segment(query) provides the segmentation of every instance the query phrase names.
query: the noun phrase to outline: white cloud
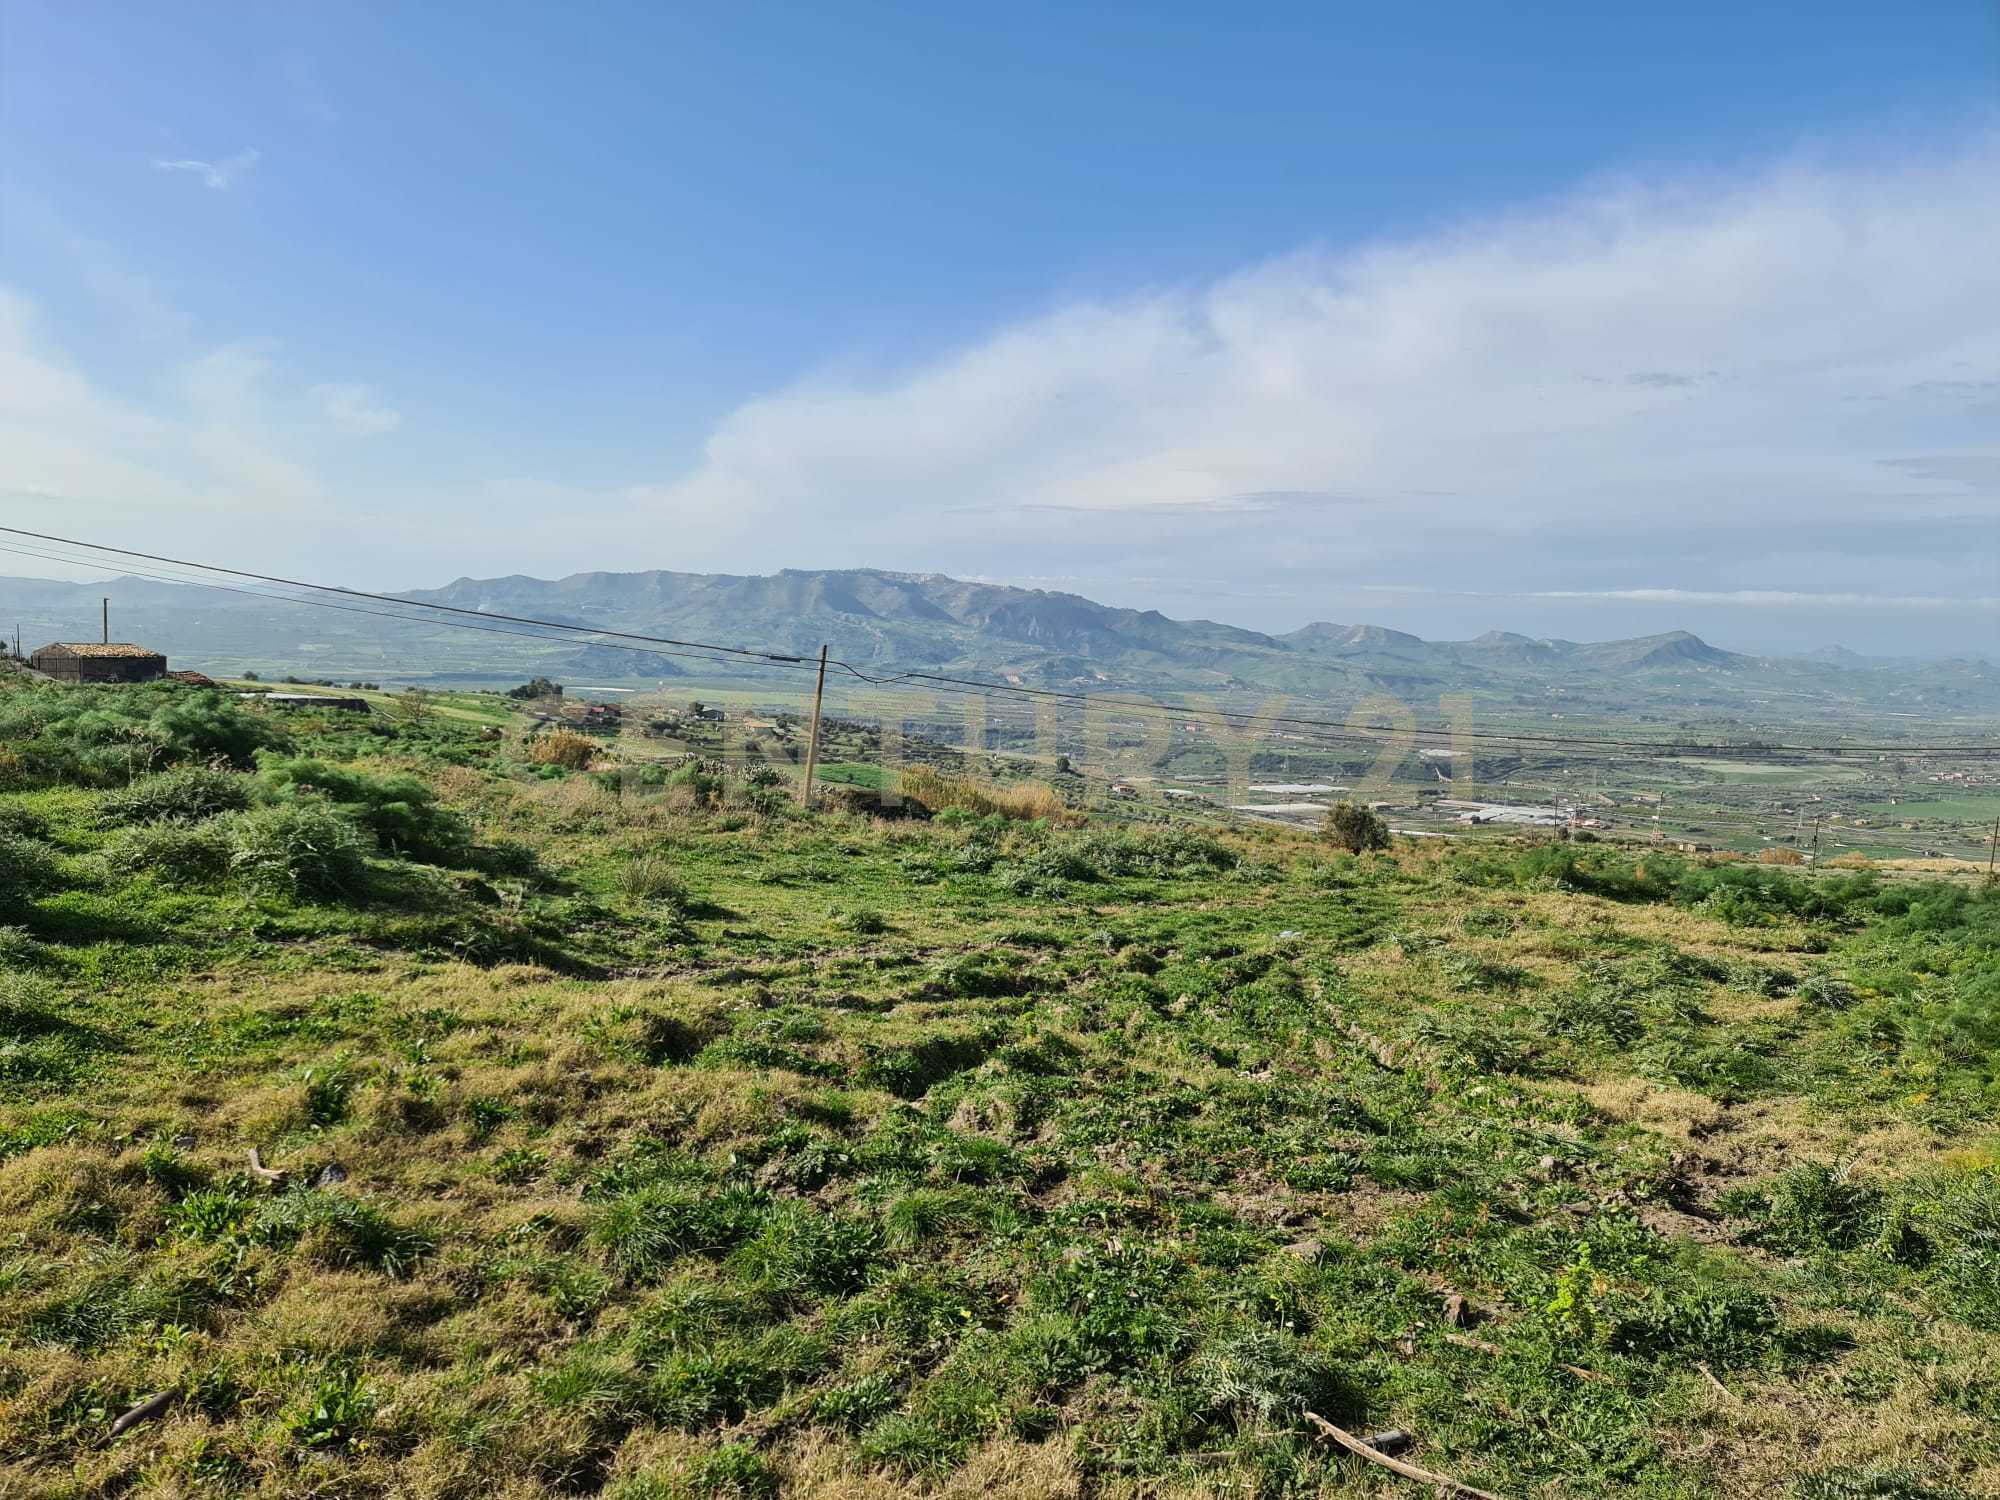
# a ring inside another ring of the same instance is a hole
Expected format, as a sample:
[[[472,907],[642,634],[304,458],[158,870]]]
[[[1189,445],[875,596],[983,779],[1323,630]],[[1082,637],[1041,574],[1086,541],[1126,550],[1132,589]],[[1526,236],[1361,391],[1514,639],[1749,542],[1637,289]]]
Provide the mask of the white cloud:
[[[1552,589],[1517,592],[1433,589],[1420,586],[1362,585],[1357,591],[1401,596],[1439,594],[1454,598],[1731,606],[1766,609],[1861,610],[2000,611],[2000,595],[1926,595],[1738,589],[1714,590],[1664,586],[1589,590]]]
[[[1539,584],[1552,561],[1608,563],[1627,537],[1705,536],[1719,569],[1761,574],[1700,582],[1811,587],[1789,562],[1814,551],[1824,527],[1895,517],[1908,528],[2000,500],[1989,459],[1963,452],[1992,433],[1992,407],[1956,418],[1916,388],[1950,380],[1975,391],[2000,374],[1999,137],[1987,130],[1949,150],[1872,162],[1791,161],[1747,178],[1605,182],[1557,203],[1422,239],[1287,255],[1212,282],[1063,307],[893,376],[807,380],[739,407],[715,427],[693,472],[655,490],[657,510],[725,546],[783,531],[797,558],[898,549],[920,535],[940,562],[974,548],[1012,573],[1085,545],[1098,565],[1123,542],[1134,572],[1197,556],[1226,570],[1294,568],[1357,579],[1406,559],[1455,552]],[[1728,540],[1752,523],[1771,545],[1754,558]],[[1218,516],[1238,526],[1238,540],[1218,542]],[[1902,462],[1924,450],[1957,457]]]
[[[1444,610],[1452,597],[1623,615],[1758,607],[1773,621],[1844,608],[1943,632],[1954,600],[1983,611],[1994,593],[2000,496],[2000,256],[2000,134],[1988,127],[1943,147],[1866,161],[1794,159],[1748,175],[1597,183],[1566,198],[1428,236],[1283,255],[1213,280],[1063,304],[902,370],[815,374],[736,406],[678,472],[628,473],[590,488],[535,462],[532,431],[507,456],[518,475],[481,477],[482,454],[424,423],[432,475],[420,497],[371,460],[379,446],[333,439],[397,429],[397,404],[367,384],[302,379],[262,343],[189,350],[154,390],[123,370],[100,382],[33,332],[26,303],[0,296],[0,492],[120,499],[155,514],[323,516],[336,567],[377,568],[380,554],[353,537],[395,537],[405,584],[462,573],[660,565],[716,569],[872,565],[1018,578],[1062,573],[1101,597],[1210,613],[1213,599],[1272,600],[1247,622],[1285,626],[1342,609],[1384,579],[1411,579]],[[126,278],[109,288],[129,303],[147,288]]]
[[[156,169],[171,172],[185,172],[199,175],[205,187],[219,191],[228,189],[244,174],[257,164],[262,155],[254,148],[247,148],[222,161],[212,162],[196,159],[155,159],[152,164]]]
[[[1759,608],[1969,610],[2000,611],[2000,596],[1887,595],[1862,593],[1824,593],[1766,590],[1735,590],[1719,591],[1675,588],[1640,588],[1602,591],[1538,590],[1524,597],[1540,599],[1607,600],[1654,603],[1735,605]]]
[[[326,419],[341,429],[355,434],[372,435],[393,431],[401,424],[401,412],[388,405],[369,385],[349,383],[327,383],[313,386],[309,393],[318,404]]]
[[[203,514],[259,518],[327,510],[327,489],[309,467],[283,450],[281,406],[269,393],[271,370],[267,349],[255,344],[224,345],[183,362],[150,402],[113,394],[93,383],[78,365],[44,336],[26,299],[0,287],[0,493],[40,500],[44,520],[58,501],[67,517],[97,509],[180,519]]]

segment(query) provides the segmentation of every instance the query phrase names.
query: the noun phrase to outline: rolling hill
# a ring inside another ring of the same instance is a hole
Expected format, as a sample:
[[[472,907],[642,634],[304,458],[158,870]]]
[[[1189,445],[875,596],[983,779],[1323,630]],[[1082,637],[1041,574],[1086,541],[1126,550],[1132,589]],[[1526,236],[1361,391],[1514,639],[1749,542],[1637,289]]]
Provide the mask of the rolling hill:
[[[460,580],[398,596],[411,602],[810,656],[826,641],[834,656],[868,672],[939,672],[1046,687],[1216,693],[1295,693],[1349,703],[1382,693],[1431,700],[1455,692],[1525,707],[1551,704],[1586,712],[1634,705],[1736,711],[1775,701],[1931,714],[2000,709],[2000,672],[1983,660],[1896,662],[1832,649],[1805,657],[1764,657],[1722,650],[1685,631],[1588,644],[1494,631],[1468,641],[1435,641],[1374,625],[1316,622],[1282,635],[1103,604],[1078,595],[922,574],[861,570],[786,570],[768,576],[645,571]],[[254,595],[127,578],[103,585],[0,578],[0,619],[20,622],[24,644],[95,636],[99,595],[112,596],[115,634],[152,643],[180,664],[205,670],[412,681],[505,682],[535,672],[632,685],[676,676],[756,678],[756,668],[634,649],[627,643],[546,639],[531,627],[492,621],[468,631],[442,615],[394,619],[395,607],[351,600],[335,611]]]

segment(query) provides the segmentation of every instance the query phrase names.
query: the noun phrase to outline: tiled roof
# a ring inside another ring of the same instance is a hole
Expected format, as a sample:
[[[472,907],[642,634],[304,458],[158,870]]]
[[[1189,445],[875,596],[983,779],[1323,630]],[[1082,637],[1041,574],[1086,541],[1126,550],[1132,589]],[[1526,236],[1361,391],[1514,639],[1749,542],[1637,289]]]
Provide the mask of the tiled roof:
[[[43,647],[41,651],[57,651],[71,655],[87,657],[142,658],[162,657],[160,653],[133,643],[56,643]]]

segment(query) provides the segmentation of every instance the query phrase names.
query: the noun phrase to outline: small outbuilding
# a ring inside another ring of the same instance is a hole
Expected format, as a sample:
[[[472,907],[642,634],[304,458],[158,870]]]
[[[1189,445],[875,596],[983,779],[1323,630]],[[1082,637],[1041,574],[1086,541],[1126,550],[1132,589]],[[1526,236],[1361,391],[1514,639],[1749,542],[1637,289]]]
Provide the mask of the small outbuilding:
[[[31,653],[30,662],[33,669],[57,681],[82,684],[136,683],[160,680],[167,674],[167,660],[164,655],[133,643],[89,642],[85,643],[51,643]]]

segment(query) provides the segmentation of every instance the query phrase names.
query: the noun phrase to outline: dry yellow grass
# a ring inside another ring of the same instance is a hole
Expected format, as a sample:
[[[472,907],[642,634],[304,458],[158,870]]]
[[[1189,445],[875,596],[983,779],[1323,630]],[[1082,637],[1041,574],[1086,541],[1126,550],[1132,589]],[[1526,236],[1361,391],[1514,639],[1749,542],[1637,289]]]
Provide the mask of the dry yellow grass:
[[[899,794],[935,813],[956,808],[982,816],[995,813],[1025,821],[1041,820],[1066,821],[1073,815],[1054,788],[1036,781],[1004,786],[967,777],[947,776],[926,765],[907,768],[900,775]]]
[[[568,729],[558,729],[531,738],[527,741],[524,753],[534,763],[572,769],[586,768],[596,756],[598,745],[588,737]]]

